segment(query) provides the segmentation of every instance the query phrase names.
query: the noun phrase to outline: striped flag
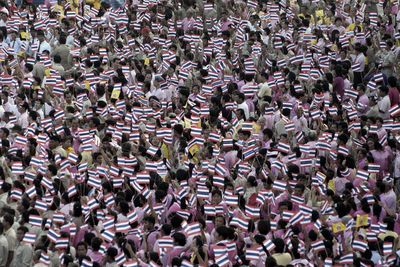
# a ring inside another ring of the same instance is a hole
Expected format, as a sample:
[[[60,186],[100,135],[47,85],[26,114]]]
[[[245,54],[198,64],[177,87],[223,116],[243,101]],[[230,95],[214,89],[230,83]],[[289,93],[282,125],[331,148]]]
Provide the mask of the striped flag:
[[[367,181],[369,177],[369,173],[367,171],[360,169],[358,169],[357,172],[356,178],[358,178],[362,180]]]
[[[30,244],[34,244],[36,240],[36,233],[30,232],[26,232],[28,233],[25,233],[23,240],[23,242]]]
[[[278,180],[275,180],[273,186],[272,190],[273,188],[273,190],[282,191],[286,191],[287,182]]]
[[[358,239],[354,239],[352,245],[353,249],[361,252],[365,252],[366,248],[367,250],[368,244],[366,241]]]

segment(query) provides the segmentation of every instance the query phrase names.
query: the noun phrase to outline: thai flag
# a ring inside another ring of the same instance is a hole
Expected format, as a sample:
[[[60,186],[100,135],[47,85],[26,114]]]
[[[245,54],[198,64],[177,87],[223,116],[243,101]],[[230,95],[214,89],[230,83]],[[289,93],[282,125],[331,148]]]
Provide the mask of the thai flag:
[[[374,91],[376,88],[376,83],[374,81],[370,80],[367,84],[367,88],[368,88],[372,91]]]
[[[185,232],[189,235],[187,236],[193,237],[199,235],[201,232],[200,224],[198,222],[194,222],[190,224],[189,224],[186,229]]]
[[[215,263],[219,266],[222,267],[226,267],[231,263],[227,256],[227,254],[222,255],[217,257],[216,255],[215,259]]]
[[[139,267],[138,262],[135,260],[131,260],[129,261],[128,261],[124,263],[124,267]],[[151,261],[150,264],[151,266]]]
[[[393,247],[392,242],[384,242],[383,245],[383,253],[385,256],[388,255],[392,254]]]
[[[115,221],[114,217],[111,218],[103,221],[103,225],[104,229],[108,230],[113,229],[115,225],[114,222]]]
[[[30,165],[36,168],[40,168],[43,164],[44,162],[41,158],[37,157],[36,158],[35,156],[31,158]]]
[[[384,81],[384,77],[382,72],[378,72],[380,73],[376,73],[373,77],[373,78],[376,83]]]
[[[272,190],[273,188],[273,190],[282,191],[286,191],[287,182],[278,180],[275,180],[273,186]]]
[[[289,144],[282,141],[281,140],[278,144],[277,151],[281,151],[280,152],[288,154],[290,150],[290,146]]]
[[[304,218],[302,213],[297,213],[293,215],[289,220],[290,225],[294,226],[295,225],[301,222]]]
[[[393,105],[389,110],[390,116],[394,118],[395,117],[400,113],[400,109],[399,105]]]
[[[350,253],[347,253],[343,255],[342,256],[340,259],[339,263],[342,264],[353,264],[353,252],[348,252]]]
[[[51,241],[55,243],[56,243],[57,239],[60,238],[61,235],[57,231],[52,228],[49,228],[49,230],[47,236],[49,239]]]
[[[368,173],[379,173],[380,169],[380,164],[374,163],[368,163]]]
[[[33,215],[29,215],[29,224],[33,225],[31,226],[41,227],[42,225],[42,218],[41,216]]]
[[[12,173],[16,175],[24,175],[24,170],[22,162],[13,162],[12,167]]]
[[[41,263],[47,266],[51,265],[50,264],[50,258],[48,254],[43,251],[41,251],[41,255],[39,261]]]
[[[286,132],[294,132],[295,130],[295,126],[293,122],[288,122],[290,123],[285,124],[285,128]]]
[[[324,265],[326,267],[332,267],[333,266],[333,262],[332,258],[327,258],[329,257],[325,258]]]
[[[104,201],[107,207],[113,207],[111,206],[115,205],[115,201],[113,196],[112,194],[108,194],[104,197]]]
[[[313,209],[310,207],[304,204],[299,204],[299,206],[300,212],[306,216],[311,216],[312,214]]]
[[[370,226],[370,230],[375,233],[378,234],[380,233],[380,225],[378,224],[371,224]]]
[[[304,59],[303,55],[296,55],[298,56],[294,56],[290,58],[291,65],[292,64],[302,63],[304,60]]]
[[[34,244],[36,240],[36,233],[28,232],[26,233],[25,234],[23,240],[23,242],[30,244]]]
[[[64,215],[63,213],[54,213],[53,216],[53,222],[56,223],[63,224],[65,220]]]
[[[318,240],[313,242],[312,241],[311,245],[314,251],[317,252],[325,250],[325,246],[323,241],[322,240]]]
[[[320,118],[321,116],[321,111],[318,109],[314,109],[316,110],[311,111],[311,113],[310,113],[313,120],[316,120]]]
[[[39,211],[39,212],[43,212],[47,211],[47,203],[44,201],[40,200],[36,200],[35,205],[35,209]]]
[[[69,238],[57,238],[56,243],[56,249],[66,249],[69,245]]]
[[[15,140],[15,144],[22,145],[20,146],[25,146],[27,141],[27,137],[19,135],[18,135]]]
[[[115,261],[118,265],[119,266],[123,265],[126,261],[126,259],[125,255],[123,251],[120,252],[122,253],[120,253],[115,257]]]
[[[122,221],[124,222],[120,222],[115,224],[116,230],[116,232],[119,232],[124,233],[130,230],[131,230],[131,228],[129,224],[129,221]]]
[[[209,216],[214,216],[216,215],[215,206],[209,205],[204,205],[204,213]]]
[[[215,166],[215,172],[220,176],[225,176],[226,170],[224,166],[220,163],[217,163]]]
[[[299,205],[302,204],[304,204],[304,197],[292,195],[291,200],[293,202]]]
[[[197,189],[197,197],[201,199],[209,199],[209,189],[207,187],[203,186],[201,186],[199,185]]]
[[[358,96],[358,91],[350,89],[346,89],[344,95],[344,96],[352,99],[356,99]]]
[[[358,239],[354,239],[352,245],[353,249],[357,251],[363,252],[367,249],[368,245],[368,243],[366,241]]]
[[[343,156],[347,156],[349,155],[349,151],[348,148],[342,145],[340,145],[338,149],[338,153],[341,154],[345,155]]]
[[[257,248],[246,248],[246,252],[245,259],[249,261],[254,260],[258,261],[260,258],[260,253],[261,255],[259,248],[255,247]]]
[[[314,40],[315,36],[312,34],[305,34],[307,33],[303,34],[303,41],[308,42],[310,42]]]
[[[374,242],[378,241],[377,236],[377,234],[376,233],[371,231],[367,231],[366,233],[366,237],[368,242]]]
[[[87,204],[90,209],[90,210],[94,210],[99,207],[99,204],[95,198],[91,198],[87,203]]]
[[[235,226],[240,228],[244,231],[248,231],[248,221],[242,218],[236,217],[232,218],[232,219],[230,223],[230,225]]]
[[[101,235],[104,240],[108,242],[112,242],[112,241],[114,238],[115,233],[112,231],[108,230],[104,230],[102,234]]]
[[[313,158],[301,158],[300,160],[300,164],[302,168],[312,167],[313,165]]]
[[[161,248],[165,248],[168,249],[173,248],[173,239],[170,237],[160,237],[162,238],[158,239],[159,243],[159,247]]]
[[[380,221],[379,226],[379,232],[381,233],[385,233],[387,229],[387,225],[385,223],[381,223]],[[371,229],[372,231],[372,226]]]

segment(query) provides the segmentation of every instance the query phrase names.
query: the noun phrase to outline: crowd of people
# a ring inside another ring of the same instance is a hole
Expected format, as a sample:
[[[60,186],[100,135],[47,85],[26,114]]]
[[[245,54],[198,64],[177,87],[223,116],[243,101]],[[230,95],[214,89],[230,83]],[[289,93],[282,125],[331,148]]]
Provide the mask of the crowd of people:
[[[400,212],[398,198],[400,191],[400,111],[399,100],[400,19],[399,0],[283,0],[277,1],[257,0],[166,0],[0,0],[0,267],[64,267],[231,266],[398,266],[400,262]]]

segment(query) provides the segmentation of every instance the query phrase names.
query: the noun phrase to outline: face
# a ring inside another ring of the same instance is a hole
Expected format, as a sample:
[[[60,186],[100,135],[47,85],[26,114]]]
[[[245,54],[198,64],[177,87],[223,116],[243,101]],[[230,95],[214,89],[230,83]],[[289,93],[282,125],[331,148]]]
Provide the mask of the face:
[[[72,95],[70,94],[66,94],[65,96],[65,100],[68,104],[69,103],[72,101]]]
[[[73,129],[77,129],[79,126],[79,121],[76,119],[75,118],[72,122],[71,126]]]
[[[144,229],[147,230],[153,229],[152,228],[153,224],[149,223],[151,222],[145,221],[144,220],[143,226],[144,224]]]
[[[77,256],[79,257],[86,256],[87,251],[85,247],[86,246],[81,245],[79,247],[78,245],[77,252]]]
[[[222,197],[218,194],[214,194],[212,197],[212,204],[215,205],[219,204],[222,200]]]
[[[302,196],[302,192],[303,193],[301,189],[299,188],[295,188],[294,190],[294,194],[297,196]]]
[[[17,230],[16,236],[17,234],[17,240],[22,241],[24,236],[24,232],[21,230]]]
[[[215,227],[218,228],[216,227],[223,226],[224,225],[224,221],[223,218],[219,217],[218,216],[215,220]]]

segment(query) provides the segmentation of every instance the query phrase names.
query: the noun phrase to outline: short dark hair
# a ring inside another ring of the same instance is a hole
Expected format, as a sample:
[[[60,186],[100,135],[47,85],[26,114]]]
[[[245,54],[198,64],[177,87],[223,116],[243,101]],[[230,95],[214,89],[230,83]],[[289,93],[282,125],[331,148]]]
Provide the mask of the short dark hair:
[[[185,246],[186,242],[186,238],[184,234],[179,232],[176,233],[172,235],[174,236],[172,236],[174,240],[174,242],[177,242],[179,246]]]

